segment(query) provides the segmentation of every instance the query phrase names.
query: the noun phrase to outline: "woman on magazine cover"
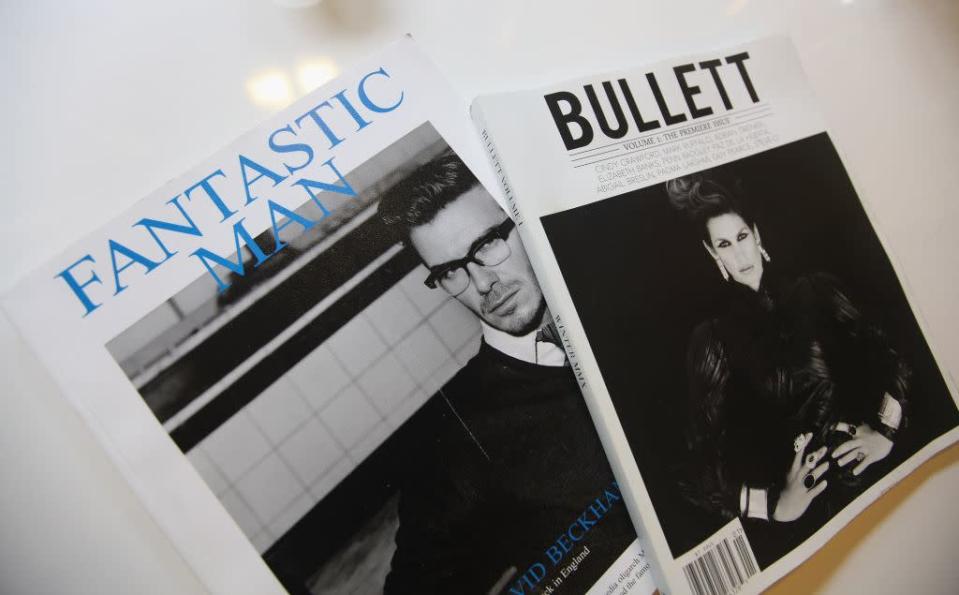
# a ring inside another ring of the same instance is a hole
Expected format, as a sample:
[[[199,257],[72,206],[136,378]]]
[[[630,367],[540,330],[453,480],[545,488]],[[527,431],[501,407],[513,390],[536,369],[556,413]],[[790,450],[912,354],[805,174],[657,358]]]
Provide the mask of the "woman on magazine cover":
[[[884,473],[879,464],[890,453],[905,422],[908,369],[879,328],[866,320],[836,279],[822,272],[790,277],[777,273],[761,240],[759,227],[745,206],[738,184],[724,185],[712,174],[683,177],[666,182],[669,201],[700,230],[705,255],[716,263],[716,281],[725,284],[725,305],[695,328],[688,343],[687,360],[691,407],[686,436],[690,470],[683,490],[694,504],[727,518],[758,519],[780,534],[804,527],[814,531],[858,494],[861,480]]]

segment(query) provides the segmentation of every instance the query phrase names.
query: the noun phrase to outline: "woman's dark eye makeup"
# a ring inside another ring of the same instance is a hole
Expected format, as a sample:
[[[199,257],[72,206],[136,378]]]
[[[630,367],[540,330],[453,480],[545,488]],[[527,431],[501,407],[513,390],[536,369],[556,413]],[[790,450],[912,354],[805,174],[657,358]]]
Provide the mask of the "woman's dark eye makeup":
[[[740,241],[744,240],[748,237],[748,233],[744,231],[740,232],[737,236],[737,240]]]

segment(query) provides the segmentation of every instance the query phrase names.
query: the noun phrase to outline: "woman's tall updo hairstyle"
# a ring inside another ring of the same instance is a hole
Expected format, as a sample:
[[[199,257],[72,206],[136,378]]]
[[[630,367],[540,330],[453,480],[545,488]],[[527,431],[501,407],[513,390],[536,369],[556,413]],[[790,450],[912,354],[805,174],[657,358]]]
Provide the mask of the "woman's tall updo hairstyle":
[[[740,182],[736,180],[731,184],[723,184],[717,175],[698,173],[673,179],[666,182],[666,191],[671,205],[686,216],[701,232],[706,242],[711,243],[706,225],[710,219],[728,213],[738,214],[748,226],[752,227],[756,223],[746,206]]]

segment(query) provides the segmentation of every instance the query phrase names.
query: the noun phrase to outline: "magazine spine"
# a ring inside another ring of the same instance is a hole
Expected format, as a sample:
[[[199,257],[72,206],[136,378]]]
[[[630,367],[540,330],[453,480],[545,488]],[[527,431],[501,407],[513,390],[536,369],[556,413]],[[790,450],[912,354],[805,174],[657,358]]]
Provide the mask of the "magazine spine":
[[[495,174],[510,214],[514,220],[525,248],[529,254],[535,258],[534,244],[527,236],[530,227],[518,202],[494,141],[481,108],[474,102],[471,111],[471,115],[478,129],[485,149]],[[544,290],[544,295],[547,300],[552,320],[561,338],[563,347],[571,366],[577,375],[582,390],[585,394],[589,389],[588,381],[577,364],[579,360],[574,348],[565,331],[565,316],[561,316],[558,305],[549,299],[550,293]],[[545,285],[543,279],[539,279],[541,286]]]
[[[486,152],[507,205],[509,213],[514,220],[518,228],[522,228],[526,220],[515,199],[515,195],[500,159],[498,151],[479,108],[474,104],[471,114],[478,129]]]
[[[520,237],[537,273],[553,322],[559,334],[571,368],[576,376],[594,424],[603,444],[607,459],[615,472],[620,466],[621,462],[614,448],[609,444],[608,435],[600,416],[593,413],[594,407],[599,408],[597,397],[593,393],[586,372],[582,367],[567,329],[567,320],[576,320],[575,316],[568,316],[560,306],[559,300],[552,299],[551,280],[538,273],[544,268],[536,266],[540,256],[533,237],[535,225],[530,225],[516,197],[515,188],[509,182],[508,176],[480,101],[476,99],[471,106],[471,116],[479,133],[510,214],[514,218]],[[649,560],[652,573],[659,592],[663,595],[688,592],[684,585],[676,586],[667,580],[667,574],[662,570],[672,563],[672,558],[667,556],[662,558],[644,537],[650,535],[643,516],[630,507],[630,517],[636,529],[645,555]],[[619,483],[627,502],[635,502],[628,484]]]

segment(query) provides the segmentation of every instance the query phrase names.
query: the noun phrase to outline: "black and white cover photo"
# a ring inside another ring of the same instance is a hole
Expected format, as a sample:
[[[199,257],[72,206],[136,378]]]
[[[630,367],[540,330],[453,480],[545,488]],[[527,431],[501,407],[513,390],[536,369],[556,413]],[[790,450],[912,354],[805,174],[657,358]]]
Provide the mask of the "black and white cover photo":
[[[544,227],[674,558],[680,557],[735,520],[740,523],[747,539],[728,542],[750,547],[761,571],[798,546],[872,484],[959,422],[956,406],[892,268],[827,134],[822,133],[716,167],[544,217]],[[748,573],[750,556],[741,555]]]
[[[309,202],[285,218],[282,252],[267,231],[226,261],[246,264],[240,276],[224,261],[111,341],[107,346],[147,404],[285,586],[292,593],[585,593],[637,540],[564,351],[550,329],[543,296],[511,219],[428,123],[372,157],[344,178],[356,196],[324,192],[322,203],[333,215],[321,213],[317,202]],[[252,246],[274,256],[261,263]]]

